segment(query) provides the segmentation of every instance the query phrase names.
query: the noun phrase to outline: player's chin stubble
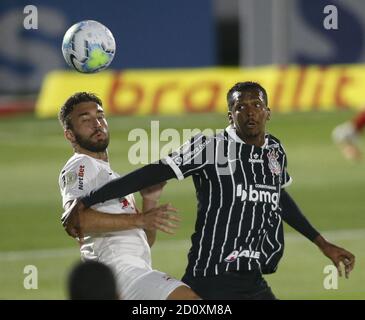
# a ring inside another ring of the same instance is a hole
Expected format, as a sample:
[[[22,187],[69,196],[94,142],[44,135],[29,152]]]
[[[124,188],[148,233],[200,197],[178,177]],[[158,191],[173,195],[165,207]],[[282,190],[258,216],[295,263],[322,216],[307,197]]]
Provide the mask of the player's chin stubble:
[[[83,137],[76,133],[74,133],[76,141],[77,144],[82,148],[92,152],[105,152],[109,144],[109,135],[107,134],[106,138],[102,141],[97,142],[93,142],[89,139]]]

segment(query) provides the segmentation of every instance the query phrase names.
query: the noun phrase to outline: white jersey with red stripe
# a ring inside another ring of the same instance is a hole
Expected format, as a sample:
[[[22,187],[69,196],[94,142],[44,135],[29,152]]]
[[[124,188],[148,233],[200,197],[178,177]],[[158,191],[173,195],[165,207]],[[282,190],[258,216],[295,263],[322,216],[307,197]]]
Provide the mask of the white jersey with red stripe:
[[[151,269],[151,255],[145,232],[141,229],[127,230],[100,234],[88,235],[84,238],[84,244],[80,247],[81,257],[85,260],[109,260],[105,253],[108,251],[111,261],[116,254],[119,259],[125,255],[125,261],[133,264],[138,267]],[[95,188],[96,188],[120,176],[112,170],[108,162],[94,158],[84,154],[75,153],[67,162],[60,174],[59,181],[63,208],[70,201],[85,195]],[[114,199],[92,206],[93,209],[110,214],[135,214],[137,211],[133,194],[120,199]],[[109,250],[114,246],[118,252],[114,250]]]

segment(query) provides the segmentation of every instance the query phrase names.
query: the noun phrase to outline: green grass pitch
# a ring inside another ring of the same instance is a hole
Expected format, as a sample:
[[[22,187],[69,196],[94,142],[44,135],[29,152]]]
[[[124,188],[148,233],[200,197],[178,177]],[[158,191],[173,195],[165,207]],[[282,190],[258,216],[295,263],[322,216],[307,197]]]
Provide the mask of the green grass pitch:
[[[365,162],[351,163],[344,159],[330,137],[331,130],[337,124],[350,118],[355,112],[346,112],[273,114],[268,126],[269,131],[282,141],[288,154],[288,169],[294,181],[288,190],[313,224],[335,243],[353,252],[357,257],[355,269],[348,280],[340,277],[337,290],[324,290],[323,283],[326,275],[322,271],[329,262],[314,245],[286,225],[286,247],[284,256],[276,273],[266,277],[274,292],[280,299],[365,299],[365,215],[364,208]],[[62,131],[56,119],[41,120],[30,117],[0,119],[0,299],[65,299],[67,295],[65,289],[66,277],[71,267],[78,259],[78,245],[64,233],[59,220],[62,211],[58,185],[58,173],[72,153],[70,147],[63,137]],[[180,182],[175,180],[168,182],[161,202],[170,202],[179,209],[182,219],[181,227],[175,236],[159,234],[157,243],[152,250],[154,267],[181,278],[186,264],[186,257],[195,220],[196,204],[193,184],[190,178]],[[121,173],[140,167],[128,163],[128,151],[133,142],[127,142],[128,133],[135,128],[150,129],[150,120],[160,120],[160,131],[166,128],[188,129],[225,128],[228,123],[224,115],[205,114],[201,115],[183,115],[175,117],[114,117],[109,119],[111,138],[109,152],[112,168]],[[23,285],[25,275],[23,271],[26,265],[35,265],[38,270],[38,289],[26,290]]]

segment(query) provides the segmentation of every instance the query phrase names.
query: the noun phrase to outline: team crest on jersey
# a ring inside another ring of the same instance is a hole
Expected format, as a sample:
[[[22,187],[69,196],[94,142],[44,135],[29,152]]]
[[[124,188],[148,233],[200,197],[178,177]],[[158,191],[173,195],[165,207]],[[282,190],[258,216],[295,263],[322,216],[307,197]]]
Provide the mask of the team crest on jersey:
[[[278,152],[274,150],[270,150],[267,155],[269,162],[268,167],[269,165],[269,168],[272,173],[272,174],[279,175],[281,174],[281,168],[280,164],[277,159],[279,158],[279,156]]]

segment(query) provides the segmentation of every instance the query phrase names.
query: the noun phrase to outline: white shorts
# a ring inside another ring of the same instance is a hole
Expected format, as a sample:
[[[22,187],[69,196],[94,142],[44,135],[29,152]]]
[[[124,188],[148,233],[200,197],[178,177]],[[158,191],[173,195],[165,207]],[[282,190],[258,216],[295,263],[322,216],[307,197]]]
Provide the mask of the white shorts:
[[[177,288],[181,286],[188,286],[180,281],[164,273],[157,270],[152,270],[148,271],[139,269],[134,272],[133,280],[127,285],[121,283],[126,276],[117,276],[118,287],[119,293],[120,298],[124,300],[166,300],[169,295]]]
[[[125,300],[165,300],[178,286],[187,286],[186,284],[166,274],[156,270],[153,270],[148,262],[139,257],[125,255],[114,257],[108,255],[106,259],[99,259],[99,261],[110,266],[114,273],[117,284],[117,287],[119,298]]]

